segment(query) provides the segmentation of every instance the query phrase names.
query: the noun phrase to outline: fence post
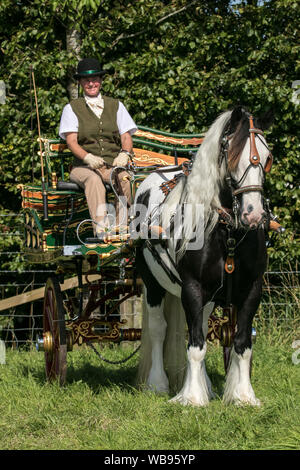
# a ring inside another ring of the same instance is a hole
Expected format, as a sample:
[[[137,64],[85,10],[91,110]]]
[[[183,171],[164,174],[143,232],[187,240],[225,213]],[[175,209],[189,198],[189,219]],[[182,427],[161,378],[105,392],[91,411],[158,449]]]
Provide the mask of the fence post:
[[[0,364],[4,365],[6,362],[6,353],[5,342],[2,340],[0,340]]]

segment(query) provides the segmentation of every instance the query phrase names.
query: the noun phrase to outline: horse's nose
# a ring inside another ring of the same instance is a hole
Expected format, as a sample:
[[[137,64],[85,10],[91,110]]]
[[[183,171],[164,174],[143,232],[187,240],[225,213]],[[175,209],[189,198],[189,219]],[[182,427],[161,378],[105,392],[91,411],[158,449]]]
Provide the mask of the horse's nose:
[[[267,215],[265,211],[258,213],[253,212],[253,206],[249,205],[247,208],[247,211],[242,212],[242,222],[246,225],[250,227],[251,229],[255,229],[261,224],[262,224],[266,221]]]

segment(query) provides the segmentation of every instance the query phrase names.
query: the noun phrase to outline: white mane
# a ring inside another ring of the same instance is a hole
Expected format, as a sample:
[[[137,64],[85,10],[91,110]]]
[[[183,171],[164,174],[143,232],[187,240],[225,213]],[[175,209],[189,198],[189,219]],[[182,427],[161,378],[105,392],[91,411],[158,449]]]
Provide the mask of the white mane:
[[[163,206],[161,217],[161,223],[164,228],[168,227],[170,223],[170,219],[180,204],[188,204],[194,208],[201,205],[204,217],[203,224],[205,231],[205,237],[209,234],[217,223],[218,217],[217,209],[221,207],[219,196],[220,184],[224,177],[224,165],[219,168],[218,161],[220,149],[219,142],[224,128],[231,116],[231,111],[226,111],[218,117],[209,129],[196,155],[191,173],[188,177],[186,184],[183,178],[170,193]],[[197,218],[197,214],[194,210],[191,216],[184,218],[182,241],[178,254],[182,256],[198,222]]]

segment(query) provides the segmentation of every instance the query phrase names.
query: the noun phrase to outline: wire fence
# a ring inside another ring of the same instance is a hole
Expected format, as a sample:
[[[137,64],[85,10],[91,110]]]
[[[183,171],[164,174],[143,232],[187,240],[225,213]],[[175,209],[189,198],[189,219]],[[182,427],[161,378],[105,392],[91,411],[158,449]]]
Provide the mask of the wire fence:
[[[287,284],[271,285],[268,281],[268,276],[275,274],[285,280],[289,277],[293,277],[294,280],[298,279],[299,271],[266,272],[262,300],[259,309],[257,322],[263,319],[264,323],[273,321],[276,316],[276,321],[291,327],[299,315],[299,283],[297,282]],[[17,349],[22,345],[35,345],[37,335],[41,335],[43,328],[43,297],[33,302],[6,309],[0,312],[0,338],[5,342],[7,347],[11,346],[12,348]],[[0,283],[1,300],[41,287],[45,285],[47,277],[54,274],[55,270],[30,270],[18,271],[0,270],[0,281],[3,275],[14,275],[15,279],[12,283],[8,282]],[[140,303],[137,311],[134,307],[130,307],[130,312],[126,312],[127,317],[141,315]],[[25,274],[27,278],[27,282],[23,282]]]
[[[11,299],[16,296],[44,286],[48,277],[55,273],[55,267],[47,269],[35,268],[25,268],[26,264],[22,262],[24,252],[21,251],[22,243],[11,243],[7,247],[7,241],[9,237],[13,238],[22,239],[22,221],[19,214],[0,214],[0,261],[1,265],[0,274],[0,300]],[[263,294],[256,321],[267,323],[274,320],[292,328],[299,315],[299,292],[300,288],[299,277],[300,272],[296,269],[282,271],[267,271],[264,276]],[[13,307],[8,307],[4,310],[0,310],[0,340],[4,341],[7,347],[17,349],[22,345],[35,345],[36,336],[41,334],[43,329],[43,298],[34,301]],[[133,299],[127,303],[129,311],[125,312],[128,323],[137,323],[136,319],[130,322],[130,317],[141,316],[141,304]],[[18,269],[12,268],[12,264],[17,256],[19,265],[23,267]],[[6,222],[9,218],[13,223]],[[1,237],[4,245],[1,245]],[[142,323],[139,318],[138,323]]]

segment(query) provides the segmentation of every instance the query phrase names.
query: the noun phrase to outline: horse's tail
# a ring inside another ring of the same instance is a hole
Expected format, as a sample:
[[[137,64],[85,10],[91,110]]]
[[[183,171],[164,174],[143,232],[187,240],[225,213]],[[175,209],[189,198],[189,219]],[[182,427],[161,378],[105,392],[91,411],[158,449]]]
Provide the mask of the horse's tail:
[[[180,298],[177,297],[167,292],[165,299],[164,314],[167,324],[166,337],[164,343],[164,367],[169,380],[170,393],[174,394],[179,392],[183,385],[186,366],[186,324],[185,315]],[[141,342],[140,359],[137,381],[137,384],[142,387],[146,384],[151,366],[151,345],[148,326],[149,320],[145,300],[143,303],[142,336]]]

